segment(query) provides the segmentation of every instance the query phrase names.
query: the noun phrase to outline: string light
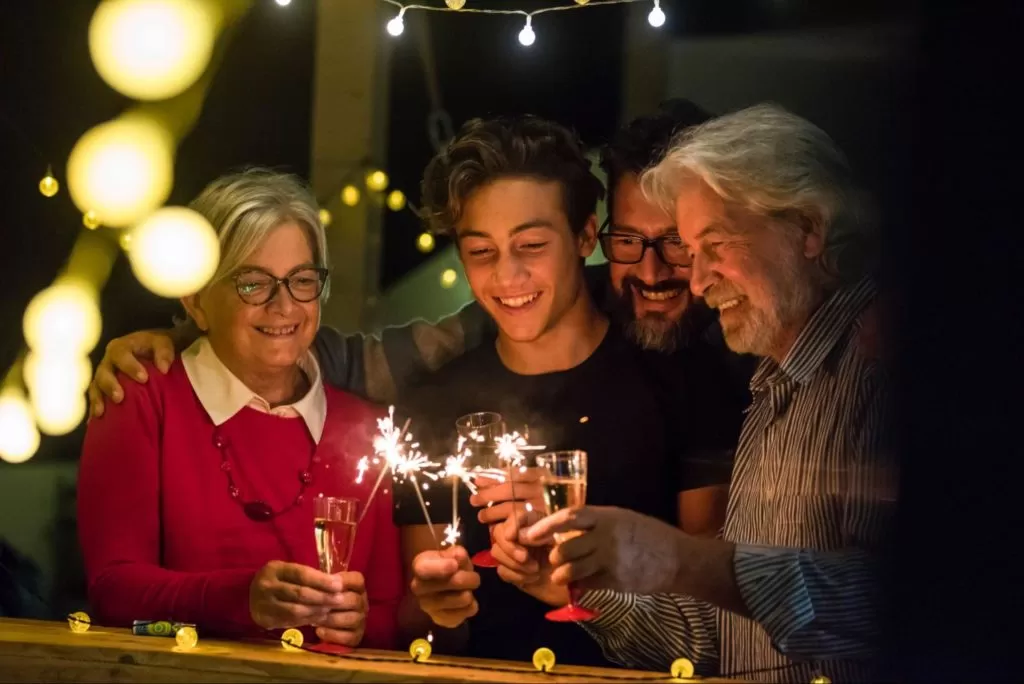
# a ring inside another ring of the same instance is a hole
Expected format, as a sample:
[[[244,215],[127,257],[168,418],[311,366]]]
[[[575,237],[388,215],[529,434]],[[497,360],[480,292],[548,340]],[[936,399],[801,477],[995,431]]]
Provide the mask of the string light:
[[[75,633],[83,633],[88,631],[91,625],[91,618],[84,612],[79,611],[73,613],[68,616],[68,622],[70,630]]]
[[[449,289],[453,287],[457,281],[458,277],[456,271],[450,268],[443,271],[440,277],[441,286],[446,289]]]
[[[367,172],[365,180],[367,188],[373,191],[380,192],[387,188],[389,181],[388,175],[384,172],[378,169]]]
[[[291,0],[275,0],[278,5],[282,7],[285,7],[291,4]]]
[[[40,442],[40,435],[35,423],[29,403],[19,390],[8,389],[0,393],[0,460],[13,464],[22,463],[30,459],[37,452]]]
[[[425,232],[418,236],[416,244],[418,250],[423,253],[429,253],[435,248],[435,240],[432,234]]]
[[[685,658],[680,658],[673,661],[670,668],[670,673],[673,678],[678,679],[685,679],[692,678],[694,674],[694,667],[691,661]]]
[[[536,37],[532,27],[532,16],[528,15],[527,14],[525,26],[519,34],[518,38],[520,43],[524,46],[531,46],[535,41]]]
[[[432,647],[429,641],[421,638],[413,641],[410,645],[409,650],[410,656],[414,662],[418,662],[428,660],[432,653]]]
[[[95,211],[90,210],[83,213],[82,225],[91,230],[95,230],[101,226],[101,222]]]
[[[588,4],[589,0],[575,0],[576,4],[582,6]]]
[[[400,211],[406,206],[406,198],[403,192],[400,190],[395,189],[388,194],[386,201],[388,208],[395,212]]]
[[[98,343],[101,332],[101,318],[95,291],[80,280],[68,279],[54,284],[41,291],[28,304],[23,319],[23,334],[29,347],[32,351],[77,357],[87,355]]]
[[[361,193],[357,187],[351,184],[344,187],[341,192],[341,200],[344,205],[352,207],[359,203]]]
[[[387,23],[386,28],[389,34],[396,37],[402,34],[404,30],[404,23],[403,18],[406,8],[402,7],[398,15],[392,19]]]
[[[555,667],[556,659],[554,652],[550,649],[545,647],[541,647],[536,650],[532,657],[532,662],[535,668],[545,673],[550,671]]]
[[[654,6],[648,16],[648,21],[651,26],[657,28],[663,26],[666,20],[665,14],[660,6],[660,0],[654,0]]]
[[[324,228],[328,227],[332,222],[332,216],[329,210],[323,208],[319,210],[319,218],[321,223]]]
[[[466,0],[445,0],[446,5],[449,9],[456,10],[462,10],[466,3]]]
[[[179,648],[187,650],[194,648],[198,642],[198,635],[196,629],[190,626],[184,626],[177,630],[175,637],[176,644]]]
[[[133,271],[139,281],[149,290],[162,297],[176,298],[193,294],[205,286],[216,270],[220,255],[219,241],[216,232],[205,218],[193,210],[182,207],[165,207],[155,212],[134,229],[129,260]]]
[[[39,182],[39,190],[42,195],[48,198],[55,196],[59,190],[59,183],[53,175],[52,172],[52,167],[48,167],[46,174]]]
[[[811,684],[831,684],[831,679],[824,675],[819,675],[811,679]]]
[[[293,628],[289,628],[282,633],[281,638],[282,646],[287,650],[299,651],[304,643],[304,635],[300,630]]]

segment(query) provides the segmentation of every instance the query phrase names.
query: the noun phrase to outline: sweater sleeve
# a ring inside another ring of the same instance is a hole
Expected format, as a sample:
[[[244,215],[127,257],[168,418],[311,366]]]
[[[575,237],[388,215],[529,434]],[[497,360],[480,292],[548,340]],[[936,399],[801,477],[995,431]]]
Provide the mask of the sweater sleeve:
[[[128,626],[136,619],[169,619],[197,624],[200,628],[227,635],[250,633],[258,629],[249,616],[248,590],[256,569],[235,569],[206,572],[175,572],[161,567],[161,490],[160,476],[162,413],[159,373],[151,370],[149,384],[124,383],[125,399],[121,404],[109,403],[103,417],[90,421],[85,437],[78,481],[78,527],[87,578],[89,600],[99,622],[116,626]]]
[[[400,602],[405,590],[398,529],[392,521],[392,497],[390,491],[378,495],[373,503],[374,536],[366,582],[369,609],[363,643],[367,648],[397,649],[398,627],[397,617]]]

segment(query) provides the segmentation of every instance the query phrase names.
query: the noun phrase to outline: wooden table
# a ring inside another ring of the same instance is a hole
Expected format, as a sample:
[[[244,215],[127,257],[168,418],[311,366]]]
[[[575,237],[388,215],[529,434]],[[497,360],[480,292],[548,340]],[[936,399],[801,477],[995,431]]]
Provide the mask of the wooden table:
[[[659,673],[557,665],[552,673],[538,673],[531,664],[436,656],[424,663],[413,663],[407,653],[358,649],[352,655],[338,657],[300,651],[290,651],[275,643],[223,641],[201,638],[194,650],[179,650],[172,638],[132,636],[129,630],[94,627],[84,633],[73,633],[66,623],[0,619],[0,682],[266,682],[530,682],[586,684],[590,682],[627,681],[680,681]],[[700,680],[710,682],[727,680]]]

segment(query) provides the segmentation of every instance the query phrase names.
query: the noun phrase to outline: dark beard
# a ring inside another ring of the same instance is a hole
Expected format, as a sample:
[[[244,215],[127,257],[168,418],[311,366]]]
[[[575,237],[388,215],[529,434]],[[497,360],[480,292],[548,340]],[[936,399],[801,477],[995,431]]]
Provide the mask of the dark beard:
[[[663,291],[689,288],[689,282],[684,280],[666,280],[653,287],[646,287],[638,278],[628,277],[623,280],[622,294],[617,293],[609,281],[607,301],[612,303],[611,315],[626,337],[641,349],[668,354],[688,345],[707,325],[714,317],[714,312],[699,298],[693,297],[678,321],[672,323],[663,314],[649,314],[641,319],[636,318],[633,306],[633,290],[642,286],[649,291]]]

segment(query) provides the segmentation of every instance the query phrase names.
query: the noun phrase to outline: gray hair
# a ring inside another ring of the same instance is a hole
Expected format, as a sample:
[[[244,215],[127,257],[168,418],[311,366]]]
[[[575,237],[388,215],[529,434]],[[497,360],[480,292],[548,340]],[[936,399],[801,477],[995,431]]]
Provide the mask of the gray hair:
[[[766,216],[783,216],[794,213],[822,222],[825,247],[818,262],[826,278],[847,282],[859,278],[874,265],[874,225],[866,196],[856,187],[846,158],[829,136],[814,124],[773,104],[760,104],[715,119],[682,132],[674,139],[662,161],[642,174],[641,185],[647,198],[674,214],[676,197],[683,182],[689,178],[699,178],[724,200]]]
[[[189,206],[210,221],[219,236],[221,256],[217,270],[210,282],[216,282],[230,274],[247,259],[275,228],[285,222],[293,221],[305,230],[313,253],[313,262],[320,267],[328,268],[328,254],[325,230],[320,220],[318,204],[305,183],[295,176],[260,168],[253,168],[240,172],[222,176],[210,183]],[[329,292],[325,286],[324,297]]]

